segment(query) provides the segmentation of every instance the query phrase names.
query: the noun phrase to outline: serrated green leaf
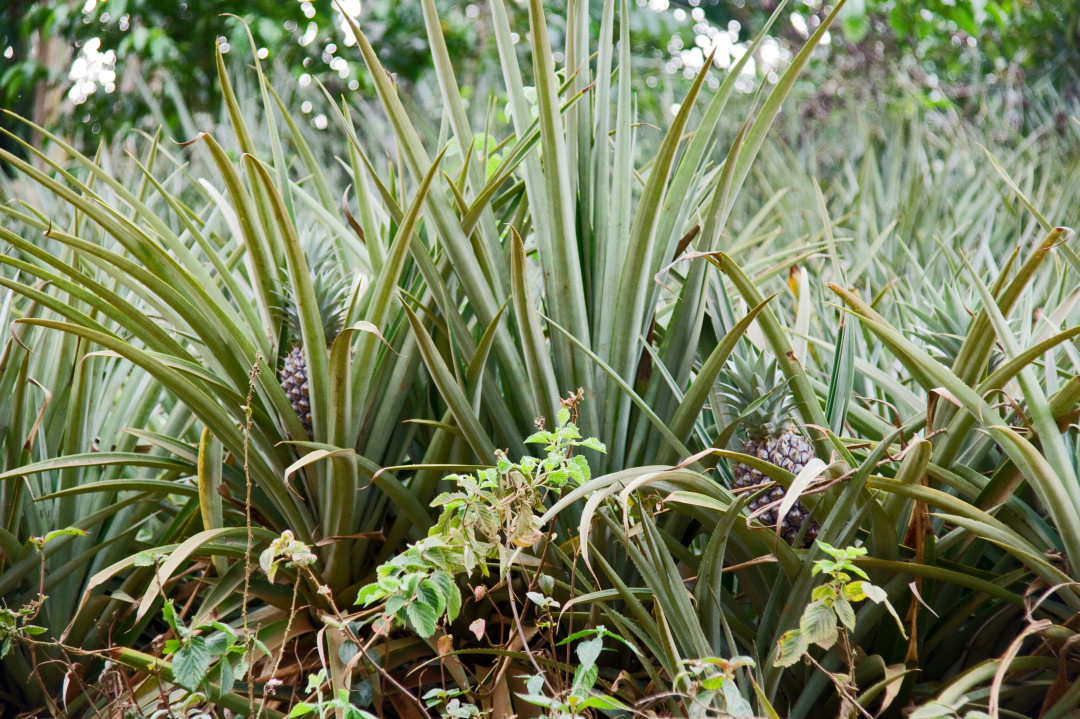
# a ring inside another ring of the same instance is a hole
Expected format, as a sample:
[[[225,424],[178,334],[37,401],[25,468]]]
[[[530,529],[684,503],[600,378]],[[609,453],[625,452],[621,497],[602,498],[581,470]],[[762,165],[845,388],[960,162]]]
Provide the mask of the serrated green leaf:
[[[417,633],[422,637],[426,638],[433,635],[437,627],[438,615],[434,606],[418,601],[413,601],[407,605],[405,609],[409,622]]]
[[[388,598],[384,610],[388,614],[397,614],[399,610],[404,608],[408,602],[406,598],[400,595],[393,595]]]
[[[172,656],[172,673],[176,684],[190,691],[196,691],[207,675],[212,661],[212,657],[206,646],[206,641],[201,637],[193,637]]]
[[[171,599],[168,599],[164,602],[162,610],[163,618],[167,625],[175,631],[177,631],[183,626],[183,622],[179,618],[175,611],[174,605]]]
[[[445,612],[446,607],[445,596],[439,585],[429,578],[422,581],[417,589],[417,600],[422,602],[427,605],[433,607],[437,616],[442,616]]]
[[[848,629],[854,631],[856,620],[855,612],[852,606],[848,601],[841,597],[836,599],[833,607],[841,623]]]
[[[582,440],[578,443],[579,446],[598,451],[602,453],[606,453],[606,448],[605,444],[595,437],[590,437]]]
[[[147,552],[140,552],[135,555],[133,562],[134,566],[139,567],[143,567],[152,566],[156,563],[153,555]]]
[[[222,659],[219,663],[218,679],[219,689],[223,692],[231,692],[235,682],[235,675],[233,663],[226,659]]]
[[[867,595],[864,589],[864,585],[868,585],[869,582],[854,581],[842,585],[841,593],[843,598],[851,602],[859,602],[866,599]]]
[[[205,639],[206,641],[205,645],[207,650],[214,656],[222,656],[225,652],[229,645],[229,637],[222,633],[217,633]]]
[[[824,649],[830,649],[837,640],[837,616],[834,610],[823,603],[814,602],[807,606],[800,620],[800,630],[808,643],[816,644]]]
[[[462,602],[461,594],[453,576],[448,572],[440,571],[434,573],[431,578],[431,582],[439,591],[443,600],[446,614],[451,622],[458,616]]]

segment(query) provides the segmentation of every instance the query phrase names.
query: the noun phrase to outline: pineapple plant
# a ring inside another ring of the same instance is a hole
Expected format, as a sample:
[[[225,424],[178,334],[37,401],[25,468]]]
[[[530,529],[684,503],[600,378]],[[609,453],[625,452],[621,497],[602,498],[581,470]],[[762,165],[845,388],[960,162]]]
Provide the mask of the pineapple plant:
[[[310,437],[312,430],[312,420],[307,368],[307,350],[303,343],[298,309],[295,296],[290,285],[286,282],[282,308],[290,339],[290,347],[280,372],[280,383],[300,421]],[[320,268],[313,276],[312,283],[319,316],[321,320],[327,351],[343,328],[350,290],[350,279],[331,258],[313,257],[307,266]]]
[[[736,353],[719,381],[718,399],[738,413],[742,440],[741,451],[780,467],[797,475],[814,455],[812,447],[806,438],[797,432],[791,417],[793,404],[775,360],[767,362],[764,355],[744,356]],[[780,534],[789,544],[793,545],[805,523],[804,546],[812,544],[818,533],[818,524],[811,518],[805,505],[799,500],[780,521]],[[737,462],[732,465],[733,491],[744,491],[769,481],[767,476],[745,464]],[[781,486],[774,486],[766,492],[755,497],[749,505],[752,512],[780,502],[786,493]],[[760,521],[767,526],[776,527],[778,518],[773,506],[760,514]]]
[[[953,366],[970,331],[972,321],[982,305],[977,297],[967,296],[956,284],[948,283],[937,293],[928,293],[920,298],[923,308],[913,303],[906,306],[915,319],[912,332],[923,344],[929,355],[949,368]],[[1003,358],[1002,353],[995,350],[990,356],[987,369],[992,372],[1000,365]]]

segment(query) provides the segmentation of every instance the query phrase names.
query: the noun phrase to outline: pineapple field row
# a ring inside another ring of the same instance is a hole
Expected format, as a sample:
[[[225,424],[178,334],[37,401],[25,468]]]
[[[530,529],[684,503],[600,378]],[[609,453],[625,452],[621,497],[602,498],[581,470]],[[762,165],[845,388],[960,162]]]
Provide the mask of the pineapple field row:
[[[375,93],[341,97],[284,87],[252,45],[243,68],[216,54],[224,114],[182,141],[136,132],[86,153],[46,127],[4,133],[18,151],[0,150],[0,398],[0,717],[697,717],[1070,717],[1080,710],[1080,446],[1080,259],[1073,230],[1080,205],[1080,118],[1055,121],[1067,100],[1048,91],[1028,109],[1034,126],[1022,136],[994,122],[997,98],[988,94],[982,126],[944,110],[854,114],[841,126],[806,122],[798,79],[845,4],[830,9],[783,71],[749,95],[735,88],[784,5],[711,90],[708,61],[662,127],[638,112],[626,2],[605,1],[598,27],[585,4],[569,2],[556,49],[542,1],[528,0],[527,27],[498,0],[485,6],[500,60],[499,100],[478,102],[459,83],[434,0],[420,0],[442,111],[434,120],[384,68],[361,22],[347,27]],[[315,101],[331,125],[317,133],[294,110]]]

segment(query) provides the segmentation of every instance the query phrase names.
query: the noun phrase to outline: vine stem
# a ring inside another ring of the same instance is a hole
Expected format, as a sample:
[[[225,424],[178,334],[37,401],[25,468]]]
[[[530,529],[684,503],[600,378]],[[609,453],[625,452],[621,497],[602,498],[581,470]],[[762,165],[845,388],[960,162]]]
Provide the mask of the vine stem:
[[[250,434],[253,421],[252,401],[255,389],[255,377],[261,373],[259,363],[265,359],[258,353],[249,373],[249,385],[244,407],[245,418],[243,452],[243,464],[246,490],[245,503],[245,522],[246,534],[244,583],[243,587],[241,608],[242,626],[245,641],[249,639],[248,612],[251,574],[253,569],[252,558],[253,533],[252,524],[252,484],[249,459]],[[253,640],[248,651],[248,670],[254,677],[255,643]],[[255,713],[254,681],[248,681],[248,699],[250,711]],[[266,702],[262,702],[258,710],[260,714]],[[292,619],[292,613],[290,612],[290,624]]]
[[[296,613],[296,605],[299,592],[299,583],[295,583],[293,589],[291,604],[281,646],[268,675],[272,678],[275,676],[282,660],[289,642],[289,635],[292,628],[294,617]],[[256,719],[260,719],[264,710],[269,696],[267,695],[260,704],[258,711],[256,714]],[[254,682],[249,682],[249,692],[253,693],[253,686]]]

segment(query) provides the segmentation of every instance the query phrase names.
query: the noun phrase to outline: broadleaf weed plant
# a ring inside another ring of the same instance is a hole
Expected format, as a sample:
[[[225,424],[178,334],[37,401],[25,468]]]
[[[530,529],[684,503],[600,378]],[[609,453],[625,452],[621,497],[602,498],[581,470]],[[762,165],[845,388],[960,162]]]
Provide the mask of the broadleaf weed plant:
[[[457,575],[471,576],[477,569],[484,578],[490,576],[490,564],[497,564],[499,582],[505,581],[518,550],[536,545],[545,535],[540,519],[546,507],[545,500],[567,486],[582,487],[592,476],[585,457],[571,454],[576,447],[606,452],[604,445],[595,438],[583,438],[571,418],[571,410],[565,405],[558,412],[555,428],[549,430],[538,420],[538,430],[524,442],[544,445],[545,457],[525,456],[515,463],[501,450],[495,452],[496,466],[468,475],[451,475],[446,479],[456,485],[456,490],[439,494],[431,504],[442,509],[439,519],[426,536],[377,569],[377,580],[361,588],[356,603],[367,606],[384,601],[382,613],[399,625],[407,624],[423,638],[433,635],[440,620],[454,621],[460,611],[462,599],[456,580]],[[563,403],[573,406],[582,396],[581,392]]]
[[[812,663],[825,673],[835,685],[846,706],[845,716],[854,716],[859,704],[855,679],[856,653],[849,634],[856,629],[855,604],[867,599],[884,606],[897,622],[901,636],[907,638],[903,623],[889,600],[885,590],[873,584],[866,573],[854,564],[854,560],[867,554],[867,549],[860,547],[835,548],[821,540],[816,545],[833,558],[815,560],[812,571],[813,577],[824,573],[829,580],[813,589],[811,602],[804,608],[797,627],[781,635],[774,663],[778,667],[790,666],[804,659]],[[827,651],[839,643],[848,670],[845,674],[829,672],[811,655],[811,647],[815,645]]]
[[[245,676],[249,668],[248,651],[243,638],[239,636],[233,628],[219,621],[211,621],[188,627],[176,611],[172,599],[166,599],[163,610],[163,619],[176,636],[166,640],[163,646],[163,653],[171,658],[173,678],[176,684],[191,692],[196,692],[208,681],[215,681],[223,692],[231,691],[237,679]],[[269,657],[270,651],[255,638],[254,645]],[[217,630],[209,636],[201,636],[196,632]]]
[[[323,719],[329,716],[341,716],[345,719],[374,719],[374,715],[355,706],[350,700],[348,691],[344,689],[339,690],[337,696],[324,697],[324,688],[328,681],[328,674],[326,669],[321,669],[316,673],[308,676],[306,694],[313,697],[314,701],[298,702],[291,710],[287,716],[291,719],[313,715],[319,719]]]
[[[564,400],[552,429],[540,422],[526,443],[543,445],[543,457],[525,456],[514,462],[502,451],[496,451],[496,466],[472,474],[448,476],[455,488],[436,497],[431,504],[442,508],[442,515],[426,536],[378,568],[376,580],[360,589],[356,603],[374,608],[378,618],[373,625],[377,637],[401,626],[425,639],[433,637],[443,622],[447,633],[440,638],[440,645],[454,635],[451,626],[463,608],[459,583],[477,574],[494,585],[473,593],[477,601],[503,588],[508,594],[516,635],[525,636],[526,614],[514,599],[515,570],[522,570],[528,580],[523,597],[533,610],[526,625],[542,637],[531,649],[524,638],[521,642],[535,672],[516,675],[524,690],[513,690],[522,701],[542,708],[546,719],[571,719],[612,711],[634,711],[626,697],[616,695],[609,675],[601,676],[601,667],[610,668],[600,654],[617,646],[625,658],[648,661],[627,626],[614,631],[591,620],[582,628],[560,638],[559,628],[571,607],[551,595],[565,596],[566,585],[559,584],[555,567],[561,561],[580,580],[575,558],[562,554],[563,548],[576,546],[582,539],[575,534],[562,544],[557,543],[552,521],[574,499],[588,499],[592,479],[589,464],[575,449],[606,450],[596,438],[583,437],[572,418],[582,392]],[[736,671],[755,666],[750,657],[685,659],[644,701],[646,705],[671,701],[695,717],[713,716],[720,709],[732,716],[753,716],[753,709],[736,684]],[[480,709],[460,698],[477,696],[461,686],[428,691],[423,697],[430,707],[438,706],[443,716],[472,716]],[[485,621],[479,618],[468,627],[479,639],[484,635]],[[542,550],[521,563],[522,554],[535,546]],[[547,507],[547,499],[557,498],[557,506]],[[525,663],[506,665],[510,672]]]
[[[546,712],[540,715],[541,719],[574,719],[585,716],[588,710],[629,711],[629,707],[613,697],[604,695],[594,690],[600,671],[597,663],[604,646],[604,636],[614,636],[602,626],[595,629],[577,633],[562,641],[560,645],[568,644],[572,641],[579,640],[574,652],[578,662],[573,674],[572,683],[567,691],[550,697],[545,690],[548,686],[544,674],[524,676],[526,692],[517,695],[526,702],[545,708]]]

